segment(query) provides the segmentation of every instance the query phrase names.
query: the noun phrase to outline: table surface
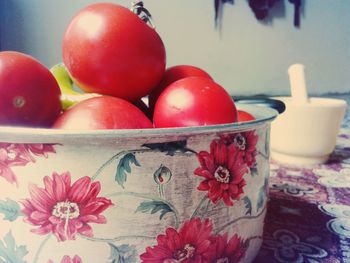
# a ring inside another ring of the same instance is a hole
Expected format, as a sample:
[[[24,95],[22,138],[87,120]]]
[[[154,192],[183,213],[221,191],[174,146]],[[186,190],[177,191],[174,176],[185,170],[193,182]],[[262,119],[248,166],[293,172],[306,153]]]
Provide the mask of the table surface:
[[[305,262],[314,263],[318,262],[337,263],[350,263],[350,112],[349,106],[339,135],[336,148],[326,164],[304,167],[293,165],[284,165],[271,161],[270,186],[270,198],[265,223],[262,247],[254,263],[295,262]],[[345,96],[335,95],[346,99],[350,106],[350,93]]]

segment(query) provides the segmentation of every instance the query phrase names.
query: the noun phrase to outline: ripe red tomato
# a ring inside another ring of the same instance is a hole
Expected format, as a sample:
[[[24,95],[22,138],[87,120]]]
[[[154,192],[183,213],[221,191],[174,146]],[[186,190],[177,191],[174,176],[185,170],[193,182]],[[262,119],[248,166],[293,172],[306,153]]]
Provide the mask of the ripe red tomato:
[[[19,52],[9,51],[0,52],[0,125],[28,126],[35,127],[50,127],[61,111],[60,94],[60,89],[54,77],[49,70],[36,59],[28,55]]]
[[[64,63],[72,77],[79,87],[83,89],[84,91],[116,96],[130,101],[134,101],[141,98],[150,93],[160,80],[164,72],[166,63],[166,57],[164,44],[156,31],[145,23],[135,14],[128,9],[119,5],[111,3],[97,3],[88,6],[80,11],[75,15],[65,31],[62,48],[63,58]]]
[[[148,96],[149,104],[150,111],[153,112],[156,101],[163,90],[172,83],[178,80],[188,77],[194,76],[201,77],[205,77],[211,79],[212,79],[210,75],[207,72],[200,68],[190,65],[175,65],[177,66],[173,66],[166,69],[162,78],[160,82],[157,86]]]
[[[161,94],[156,103],[154,113],[154,117],[153,119],[155,127],[159,128],[166,127],[175,127],[196,126],[229,123],[235,122],[237,119],[237,111],[233,100],[223,87],[222,87],[210,79],[201,77],[189,77],[177,81],[168,86]]]
[[[255,120],[255,117],[249,113],[245,111],[241,110],[237,110],[238,117],[237,115],[238,120],[236,121],[241,122],[249,121],[254,120]]]
[[[143,112],[131,103],[125,100],[115,97],[105,95],[87,99],[80,102],[70,108],[64,112],[62,114],[56,121],[53,126],[53,128],[64,129],[71,129],[93,130],[100,129],[133,129],[152,128],[153,126],[150,120],[145,116]]]

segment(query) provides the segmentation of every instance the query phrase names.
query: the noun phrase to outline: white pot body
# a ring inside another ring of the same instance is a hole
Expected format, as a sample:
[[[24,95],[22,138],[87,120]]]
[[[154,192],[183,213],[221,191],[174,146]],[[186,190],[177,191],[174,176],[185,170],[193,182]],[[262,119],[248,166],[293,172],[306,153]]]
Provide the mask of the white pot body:
[[[254,122],[241,125],[220,125],[214,127],[140,131],[124,131],[70,132],[47,130],[0,128],[0,241],[4,246],[10,262],[44,263],[69,262],[79,263],[114,262],[179,262],[192,257],[203,262],[215,262],[221,260],[232,260],[236,257],[241,262],[251,262],[257,254],[262,242],[263,227],[267,201],[269,169],[269,138],[270,122],[275,116],[275,111],[259,109],[256,114],[263,118]],[[231,243],[231,250],[218,249],[219,241],[227,248]]]

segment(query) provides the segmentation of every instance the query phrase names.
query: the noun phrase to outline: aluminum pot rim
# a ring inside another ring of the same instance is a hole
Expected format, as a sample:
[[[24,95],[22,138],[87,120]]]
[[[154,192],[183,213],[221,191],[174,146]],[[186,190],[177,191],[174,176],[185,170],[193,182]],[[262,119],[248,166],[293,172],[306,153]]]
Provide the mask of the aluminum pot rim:
[[[203,126],[199,126],[172,128],[131,129],[87,130],[66,130],[46,128],[37,128],[0,126],[0,142],[26,143],[47,143],[59,141],[72,140],[97,139],[102,138],[106,139],[111,138],[123,138],[148,137],[154,137],[175,136],[201,134],[207,134],[213,132],[241,131],[254,129],[271,122],[278,116],[278,111],[268,107],[236,103],[237,108],[252,113],[256,120],[244,122],[224,124]]]

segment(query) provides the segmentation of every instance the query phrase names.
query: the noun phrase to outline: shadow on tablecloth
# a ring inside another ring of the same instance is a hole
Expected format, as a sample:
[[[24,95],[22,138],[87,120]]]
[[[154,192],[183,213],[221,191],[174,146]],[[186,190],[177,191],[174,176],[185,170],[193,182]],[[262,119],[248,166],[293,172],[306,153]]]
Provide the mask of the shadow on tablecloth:
[[[340,255],[338,250],[339,244],[339,238],[327,229],[327,224],[333,217],[321,212],[317,205],[306,202],[297,198],[291,199],[280,199],[272,197],[269,202],[267,215],[265,220],[264,235],[264,239],[262,247],[254,263],[268,263],[281,262],[285,263],[306,262],[330,262],[334,263],[339,262]]]

